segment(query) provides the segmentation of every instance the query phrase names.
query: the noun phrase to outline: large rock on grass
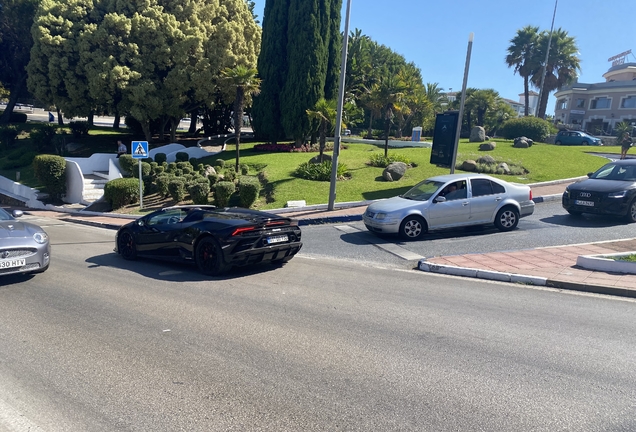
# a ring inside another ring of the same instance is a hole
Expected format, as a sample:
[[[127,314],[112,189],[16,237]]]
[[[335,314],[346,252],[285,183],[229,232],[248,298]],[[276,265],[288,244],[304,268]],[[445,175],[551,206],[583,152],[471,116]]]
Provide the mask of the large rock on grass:
[[[469,142],[484,142],[486,139],[485,129],[481,126],[476,126],[472,128],[469,139]]]
[[[401,179],[405,174],[408,167],[406,163],[402,162],[393,162],[388,165],[384,170],[382,176],[387,181],[397,181]]]

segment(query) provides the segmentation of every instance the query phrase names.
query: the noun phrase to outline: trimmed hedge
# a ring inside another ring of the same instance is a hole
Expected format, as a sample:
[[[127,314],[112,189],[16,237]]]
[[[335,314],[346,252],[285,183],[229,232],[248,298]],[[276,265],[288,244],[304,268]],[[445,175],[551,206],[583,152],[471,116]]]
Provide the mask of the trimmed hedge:
[[[512,139],[523,136],[531,139],[536,142],[545,142],[550,132],[550,122],[536,117],[522,117],[520,118],[510,119],[501,126],[499,133],[504,139]]]
[[[113,209],[117,209],[129,204],[133,204],[139,201],[139,180],[132,178],[119,178],[107,182],[104,188],[104,197],[111,205]]]
[[[234,182],[222,181],[214,184],[214,191],[215,199],[217,207],[227,207],[229,203],[230,198],[236,189]]]
[[[210,191],[210,185],[206,178],[201,178],[205,181],[197,181],[189,185],[188,190],[191,198],[194,204],[207,204]]]
[[[35,176],[41,183],[45,185],[46,190],[51,197],[58,200],[66,193],[66,161],[63,157],[55,155],[37,155],[33,160],[33,165]]]
[[[249,176],[243,176],[240,180],[238,186],[239,195],[241,207],[249,208],[255,203],[259,196],[261,186],[258,178]]]
[[[187,195],[186,184],[185,179],[178,177],[172,177],[168,184],[168,190],[170,195],[175,201],[180,202],[184,200]]]

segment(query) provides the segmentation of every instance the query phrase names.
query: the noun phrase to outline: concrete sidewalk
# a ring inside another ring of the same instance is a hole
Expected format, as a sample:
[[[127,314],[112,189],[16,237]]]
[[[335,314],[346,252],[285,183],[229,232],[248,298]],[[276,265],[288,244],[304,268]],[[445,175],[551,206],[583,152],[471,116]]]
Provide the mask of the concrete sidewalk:
[[[588,270],[577,265],[577,257],[585,255],[597,255],[636,251],[636,238],[624,240],[594,243],[481,254],[471,254],[436,257],[420,261],[418,268],[423,271],[459,276],[554,287],[603,294],[631,297],[636,297],[636,274]],[[308,207],[296,209],[278,209],[271,212],[293,218],[299,221],[299,225],[309,225],[335,223],[343,223],[361,220],[368,203],[349,203],[337,205],[333,211],[328,211],[326,205]],[[106,213],[89,214],[77,211],[66,212],[34,210],[26,209],[26,213],[39,216],[56,218],[66,221],[116,229],[134,219],[136,217]],[[560,201],[565,187],[577,179],[568,179],[531,185],[535,202]]]

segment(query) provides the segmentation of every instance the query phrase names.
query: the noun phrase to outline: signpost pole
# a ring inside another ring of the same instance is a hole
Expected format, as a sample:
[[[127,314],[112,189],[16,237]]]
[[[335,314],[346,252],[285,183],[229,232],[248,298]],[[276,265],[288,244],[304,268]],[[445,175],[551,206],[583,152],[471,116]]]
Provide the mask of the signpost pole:
[[[133,158],[138,160],[139,180],[139,195],[140,209],[143,209],[143,194],[142,163],[142,159],[149,157],[148,145],[148,141],[133,141],[131,144],[131,153]]]
[[[463,114],[466,96],[466,91],[468,75],[469,71],[471,54],[473,42],[474,34],[472,31],[469,35],[467,52],[463,82],[459,113],[455,139],[452,155],[450,171],[450,174],[454,174],[456,165],[456,160],[461,129],[463,118]]]
[[[139,179],[139,186],[140,206],[140,210],[144,209],[143,208],[143,193],[142,174],[142,163],[141,159],[138,159]]]

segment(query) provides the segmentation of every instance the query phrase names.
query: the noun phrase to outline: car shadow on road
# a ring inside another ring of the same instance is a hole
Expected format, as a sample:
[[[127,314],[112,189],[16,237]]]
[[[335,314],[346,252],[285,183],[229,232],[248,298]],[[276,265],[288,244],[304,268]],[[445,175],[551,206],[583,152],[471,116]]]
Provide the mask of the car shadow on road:
[[[555,215],[540,219],[544,223],[555,225],[582,228],[605,228],[624,225],[629,223],[618,217],[601,215],[586,214],[575,216],[566,214],[564,215]]]
[[[372,244],[378,245],[387,244],[393,244],[404,245],[413,241],[405,240],[396,234],[377,234],[362,230],[358,232],[350,232],[344,233],[339,237],[342,241],[352,245],[357,246]],[[486,225],[480,226],[473,226],[436,231],[425,234],[422,238],[416,241],[424,242],[426,241],[450,239],[500,233],[498,229],[493,226]]]
[[[194,264],[141,258],[131,261],[125,260],[115,253],[97,255],[86,259],[86,262],[90,264],[89,268],[100,267],[104,267],[115,268],[136,273],[144,277],[163,281],[186,282],[202,282],[214,280],[231,280],[255,274],[264,274],[282,267],[286,264],[271,264],[267,263],[250,266],[233,268],[227,273],[220,276],[208,276],[200,273]]]

